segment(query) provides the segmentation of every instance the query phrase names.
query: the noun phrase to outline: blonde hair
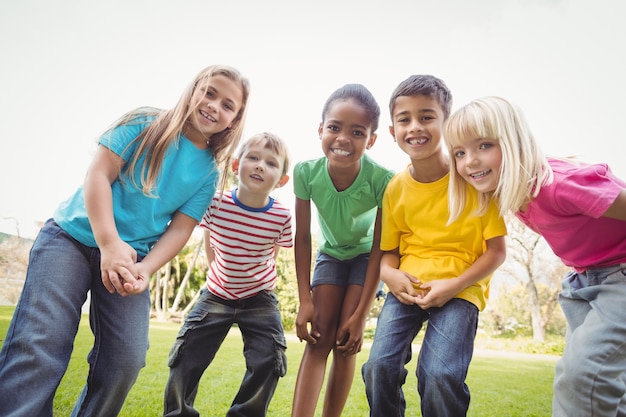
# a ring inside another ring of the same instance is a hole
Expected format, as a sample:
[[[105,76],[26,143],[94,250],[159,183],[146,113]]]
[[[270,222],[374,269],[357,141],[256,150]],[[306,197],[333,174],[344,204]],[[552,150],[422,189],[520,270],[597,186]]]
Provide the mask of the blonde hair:
[[[289,168],[289,158],[287,146],[281,138],[275,134],[268,132],[263,132],[251,136],[241,147],[237,155],[237,159],[241,159],[245,153],[251,146],[259,144],[263,146],[267,149],[271,149],[278,156],[283,160],[283,166],[282,175],[287,175]]]
[[[197,88],[206,88],[208,79],[218,75],[224,76],[240,85],[242,92],[242,104],[230,128],[226,129],[211,136],[208,141],[208,148],[212,152],[221,173],[225,172],[230,162],[232,155],[239,144],[243,131],[250,88],[249,81],[234,68],[223,65],[213,65],[203,69],[186,88],[175,106],[168,110],[164,110],[144,107],[131,111],[124,115],[106,131],[105,135],[120,125],[138,123],[146,117],[155,117],[155,120],[132,141],[129,147],[137,142],[137,148],[124,171],[124,177],[128,177],[135,186],[135,172],[139,169],[141,173],[140,184],[145,195],[152,195],[156,183],[168,148],[171,144],[179,141],[185,124],[198,105],[191,107],[192,98]],[[224,189],[226,181],[226,176],[221,174],[220,190]],[[142,155],[146,156],[140,168],[138,164]]]
[[[495,191],[477,194],[479,199],[477,215],[485,214],[491,198],[496,198],[501,217],[510,211],[514,212],[538,195],[542,186],[550,184],[553,179],[553,173],[547,159],[538,145],[523,114],[519,108],[503,98],[491,96],[475,100],[455,111],[444,124],[444,138],[450,152],[450,182],[449,186],[450,214],[449,223],[453,222],[465,208],[466,200],[467,184],[458,173],[452,149],[466,141],[478,138],[484,138],[498,141],[502,154],[500,175]]]

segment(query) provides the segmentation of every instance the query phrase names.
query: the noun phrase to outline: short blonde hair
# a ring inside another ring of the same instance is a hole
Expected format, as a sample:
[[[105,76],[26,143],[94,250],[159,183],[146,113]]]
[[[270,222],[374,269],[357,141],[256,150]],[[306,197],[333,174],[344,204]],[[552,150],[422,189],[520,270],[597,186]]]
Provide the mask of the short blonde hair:
[[[498,141],[502,154],[500,176],[495,190],[488,193],[479,193],[479,203],[477,214],[485,214],[491,198],[495,198],[502,216],[510,211],[515,212],[525,203],[537,196],[542,186],[550,184],[553,179],[553,174],[546,158],[535,139],[523,114],[519,108],[501,97],[492,96],[474,100],[453,113],[444,124],[444,138],[450,152],[450,183],[449,187],[450,209],[450,222],[458,218],[465,205],[466,183],[458,173],[452,149],[466,141],[478,138],[484,138]]]

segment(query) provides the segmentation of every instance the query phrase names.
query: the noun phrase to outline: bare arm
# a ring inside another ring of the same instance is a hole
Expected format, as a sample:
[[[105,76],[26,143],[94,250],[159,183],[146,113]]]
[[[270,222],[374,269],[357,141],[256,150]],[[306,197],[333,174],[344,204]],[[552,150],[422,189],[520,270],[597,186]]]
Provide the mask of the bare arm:
[[[315,312],[312,298],[310,285],[311,273],[311,253],[312,249],[311,242],[310,226],[311,222],[311,210],[310,201],[296,198],[295,214],[296,222],[296,230],[294,242],[294,250],[299,299],[300,304],[298,314],[296,320],[296,329],[297,335],[300,341],[304,340],[310,343],[316,343],[316,337],[320,337],[315,324]],[[311,328],[309,332],[307,323],[311,323]]]
[[[494,272],[504,261],[506,256],[505,236],[499,236],[486,241],[486,250],[467,270],[457,277],[435,280],[424,283],[419,287],[427,291],[423,297],[418,298],[416,302],[421,308],[426,309],[433,307],[441,307],[460,292]]]
[[[606,211],[603,215],[603,217],[607,217],[619,220],[626,221],[626,189],[621,191],[621,192],[610,207]]]
[[[129,293],[138,293],[144,291],[149,286],[149,277],[165,264],[176,256],[183,248],[188,241],[194,229],[197,224],[196,220],[180,212],[176,212],[165,232],[146,256],[137,266],[139,277],[136,284],[132,285],[125,283],[124,286]]]
[[[87,172],[84,182],[84,193],[86,210],[96,243],[101,253],[101,278],[104,285],[110,293],[117,292],[122,295],[129,295],[123,284],[127,282],[132,284],[136,282],[137,271],[135,267],[137,256],[136,251],[120,238],[114,221],[111,185],[118,176],[124,163],[123,159],[107,148],[101,145],[97,149],[96,153]]]

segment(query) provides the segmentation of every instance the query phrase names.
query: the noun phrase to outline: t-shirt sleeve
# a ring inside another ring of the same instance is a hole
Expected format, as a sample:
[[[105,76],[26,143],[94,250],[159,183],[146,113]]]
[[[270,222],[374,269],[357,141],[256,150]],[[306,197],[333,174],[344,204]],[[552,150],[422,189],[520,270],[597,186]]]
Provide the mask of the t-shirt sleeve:
[[[137,144],[128,145],[146,128],[148,124],[137,121],[131,123],[117,126],[103,134],[100,138],[98,142],[100,145],[104,146],[121,157],[126,161],[134,154]]]
[[[494,200],[491,200],[486,213],[482,216],[483,226],[483,239],[488,240],[499,236],[503,236],[507,235],[507,230],[505,220],[500,216],[499,211],[497,205]]]
[[[296,164],[293,171],[294,181],[293,179],[294,192],[295,196],[299,199],[304,200],[310,200],[311,196],[310,181],[310,170],[307,164],[301,162]]]
[[[283,226],[283,229],[279,238],[276,243],[277,245],[285,248],[289,248],[293,246],[292,225],[292,219],[291,214],[289,214]]]
[[[219,171],[216,169],[205,182],[201,188],[177,210],[199,222],[201,221],[215,194],[219,178]]]
[[[559,177],[558,182],[552,186],[555,204],[563,214],[581,214],[595,218],[601,217],[612,204],[625,186],[624,182],[614,176],[607,164],[596,164],[587,166],[578,166]]]

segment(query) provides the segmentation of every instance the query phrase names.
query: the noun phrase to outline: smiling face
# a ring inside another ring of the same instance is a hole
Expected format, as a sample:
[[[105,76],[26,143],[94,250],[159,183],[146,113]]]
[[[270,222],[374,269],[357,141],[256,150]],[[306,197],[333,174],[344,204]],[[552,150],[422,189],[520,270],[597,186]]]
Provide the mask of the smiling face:
[[[486,193],[494,191],[497,187],[500,175],[502,162],[502,150],[498,140],[481,138],[470,138],[452,147],[451,151],[458,174],[466,181],[480,192]]]
[[[442,145],[441,136],[442,127],[444,122],[444,113],[437,101],[425,95],[420,94],[413,96],[400,96],[396,99],[392,114],[392,126],[390,126],[390,132],[403,152],[409,156],[412,162],[436,158],[440,158]]]
[[[371,116],[367,109],[352,99],[336,101],[330,105],[318,130],[322,144],[322,149],[329,162],[329,166],[339,168],[346,168],[354,164],[358,164],[365,151],[373,145],[377,137],[372,131],[372,125]]]
[[[277,187],[284,185],[287,181],[288,177],[284,172],[284,158],[278,155],[271,146],[267,146],[261,142],[257,142],[249,145],[239,158],[233,161],[233,171],[237,176],[239,181],[238,192],[238,197],[243,200],[251,200],[255,197],[264,199]]]
[[[207,79],[205,84],[197,86],[192,97],[190,105],[193,110],[184,131],[186,137],[199,147],[206,148],[208,139],[214,134],[221,132],[230,127],[241,109],[243,98],[243,93],[241,87],[238,83],[223,75],[216,75]]]

